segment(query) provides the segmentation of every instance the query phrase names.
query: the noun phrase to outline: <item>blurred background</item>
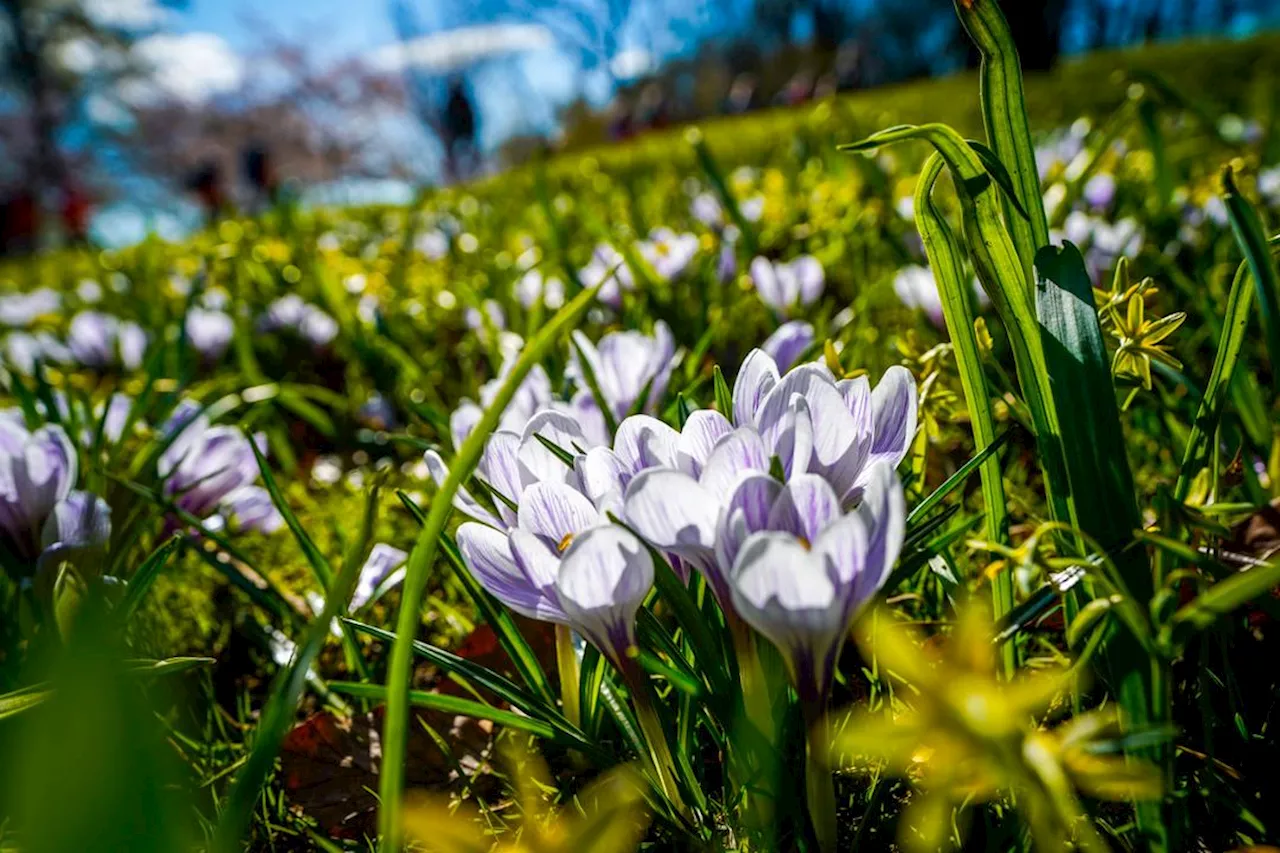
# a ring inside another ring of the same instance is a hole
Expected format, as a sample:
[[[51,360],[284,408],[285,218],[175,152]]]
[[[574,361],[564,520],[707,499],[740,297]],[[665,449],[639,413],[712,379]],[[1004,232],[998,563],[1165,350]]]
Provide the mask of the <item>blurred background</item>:
[[[685,122],[786,105],[963,69],[976,61],[945,0],[258,0],[0,0],[0,254],[10,256],[65,243],[129,244],[152,232],[175,238],[224,211],[250,212],[288,198],[305,205],[408,202],[419,187],[483,176],[552,152],[624,140]],[[1082,53],[1143,43],[1205,37],[1243,38],[1280,26],[1280,0],[1013,0],[1004,3],[1028,70],[1047,70]]]

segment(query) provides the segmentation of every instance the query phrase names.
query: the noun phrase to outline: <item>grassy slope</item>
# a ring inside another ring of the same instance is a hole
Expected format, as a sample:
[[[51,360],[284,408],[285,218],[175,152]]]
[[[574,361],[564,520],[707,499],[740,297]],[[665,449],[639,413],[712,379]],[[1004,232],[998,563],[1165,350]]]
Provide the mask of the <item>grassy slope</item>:
[[[1136,71],[1157,74],[1193,103],[1212,102],[1215,112],[1227,110],[1253,115],[1271,102],[1270,94],[1280,77],[1280,32],[1238,41],[1198,40],[1095,53],[1063,61],[1055,71],[1026,78],[1026,96],[1034,130],[1049,130],[1080,117],[1110,114],[1125,99],[1125,78]],[[759,160],[773,147],[806,133],[834,134],[846,141],[893,124],[933,121],[949,124],[971,136],[982,130],[976,73],[966,72],[944,78],[912,82],[840,95],[835,101],[798,108],[778,108],[742,116],[715,118],[700,124],[709,143],[733,165]],[[552,161],[551,170],[577,170],[583,157],[595,158],[604,170],[641,168],[648,162],[670,160],[673,143],[679,143],[684,130],[678,128],[645,134],[628,145],[595,146],[567,153]]]

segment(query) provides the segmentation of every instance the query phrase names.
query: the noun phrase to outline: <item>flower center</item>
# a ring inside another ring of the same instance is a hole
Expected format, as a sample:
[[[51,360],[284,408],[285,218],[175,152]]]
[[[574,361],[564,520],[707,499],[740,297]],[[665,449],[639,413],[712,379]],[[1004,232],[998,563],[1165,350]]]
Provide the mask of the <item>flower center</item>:
[[[572,543],[574,539],[575,534],[571,533],[566,533],[557,546],[559,552],[561,553],[565,552]]]
[[[809,540],[802,536],[797,538],[802,547],[808,552],[811,548],[811,544]]]

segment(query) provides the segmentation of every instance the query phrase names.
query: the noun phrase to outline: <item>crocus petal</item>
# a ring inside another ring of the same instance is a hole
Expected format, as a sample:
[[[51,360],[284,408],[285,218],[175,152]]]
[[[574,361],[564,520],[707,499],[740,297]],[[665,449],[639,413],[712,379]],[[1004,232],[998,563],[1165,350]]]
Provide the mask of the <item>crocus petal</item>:
[[[529,486],[522,494],[518,512],[518,528],[539,536],[549,547],[563,551],[576,535],[600,522],[600,514],[587,497],[577,490],[565,484],[556,482],[541,482]]]
[[[752,260],[749,269],[749,275],[762,302],[767,306],[776,311],[784,311],[790,307],[791,300],[785,291],[785,287],[778,270],[767,258],[757,257]]]
[[[742,546],[732,571],[732,599],[735,610],[745,621],[773,643],[783,655],[802,700],[814,703],[824,701],[836,653],[845,633],[843,606],[836,584],[821,560],[814,558],[804,544],[789,534],[773,531],[752,534]]]
[[[574,469],[540,441],[538,435],[565,452],[575,455],[586,450],[588,444],[577,422],[565,414],[551,410],[544,410],[534,415],[524,429],[518,454],[522,477],[525,483],[548,481],[574,483],[577,478]]]
[[[81,547],[105,545],[112,531],[110,508],[102,498],[89,492],[76,490],[71,492],[56,504],[43,525],[42,536],[42,546],[46,549],[57,547]]]
[[[627,488],[623,515],[635,531],[656,547],[693,559],[704,559],[714,547],[719,504],[715,497],[689,475],[670,469],[650,469],[636,476]]]
[[[477,426],[483,415],[482,409],[473,402],[465,401],[451,413],[449,425],[454,448],[458,450],[466,439]]]
[[[357,583],[349,605],[349,612],[355,612],[367,605],[379,587],[386,581],[387,586],[391,586],[391,579],[396,572],[407,560],[408,554],[402,550],[381,542],[375,544],[361,569]]]
[[[906,510],[902,484],[893,466],[885,459],[870,465],[865,481],[863,500],[856,513],[863,521],[868,531],[866,564],[851,590],[849,605],[851,609],[859,607],[883,586],[899,556],[905,533]]]
[[[469,517],[492,527],[504,528],[509,526],[505,521],[499,518],[478,502],[465,486],[459,486],[452,501],[453,506]],[[438,486],[442,486],[448,477],[449,469],[437,451],[429,450],[424,453],[424,461],[432,478]]]
[[[789,479],[781,491],[770,512],[767,524],[768,529],[787,532],[808,542],[814,542],[821,532],[841,516],[841,506],[839,498],[829,483],[820,476],[812,474],[800,474]]]
[[[699,481],[720,505],[727,501],[741,474],[746,471],[768,472],[770,463],[770,456],[761,437],[754,429],[740,428],[722,438],[716,445],[703,468]]]
[[[811,255],[803,255],[794,259],[790,265],[798,284],[798,295],[801,305],[810,305],[820,297],[824,289],[825,283],[825,276],[824,271],[819,261]]]
[[[758,410],[769,393],[778,384],[780,377],[778,366],[768,353],[759,349],[751,350],[741,365],[732,393],[734,422],[738,427],[755,425]]]
[[[873,390],[871,403],[874,420],[874,438],[872,446],[872,457],[887,459],[894,468],[905,458],[914,435],[917,422],[917,392],[914,377],[905,367],[895,365],[888,369]]]
[[[621,501],[627,485],[633,474],[613,450],[603,447],[595,447],[576,459],[576,465],[578,477],[584,493],[601,513],[608,512],[621,513]]]
[[[623,663],[630,648],[634,645],[636,613],[653,585],[654,571],[652,558],[642,543],[622,527],[611,525],[594,528],[581,536],[565,554],[556,583],[559,600],[570,623],[619,666]]]
[[[672,427],[648,415],[634,415],[623,420],[618,427],[614,444],[615,453],[630,472],[635,473],[654,467],[674,467],[676,463],[677,447],[680,436]]]
[[[715,410],[701,409],[691,413],[679,435],[676,448],[676,463],[679,468],[695,477],[699,476],[717,442],[732,431],[732,426],[724,415]]]
[[[720,568],[726,573],[733,565],[741,546],[749,535],[769,528],[770,514],[783,488],[782,483],[767,474],[749,472],[742,475],[722,514],[716,541],[716,555]]]
[[[526,573],[525,569],[538,563],[532,561],[519,564],[513,554],[512,543],[503,532],[475,522],[466,522],[457,529],[458,546],[471,573],[487,591],[513,610],[527,617],[547,621],[563,621],[563,614],[552,590],[539,584]],[[543,549],[542,543],[534,541],[532,545]]]
[[[778,370],[785,371],[791,368],[803,353],[814,342],[815,334],[813,326],[806,322],[796,320],[784,323],[762,343],[761,349],[770,355],[776,363]]]

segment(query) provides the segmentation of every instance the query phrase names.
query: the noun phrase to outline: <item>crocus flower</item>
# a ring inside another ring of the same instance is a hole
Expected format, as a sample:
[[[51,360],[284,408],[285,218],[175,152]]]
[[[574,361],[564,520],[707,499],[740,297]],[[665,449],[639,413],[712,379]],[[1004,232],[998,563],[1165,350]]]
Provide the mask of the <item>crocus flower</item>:
[[[377,543],[373,547],[365,563],[362,567],[349,607],[350,612],[358,611],[371,601],[375,592],[381,587],[386,588],[393,586],[400,582],[405,574],[404,565],[408,557],[407,553],[386,543]]]
[[[697,235],[686,233],[678,233],[666,228],[658,228],[651,232],[649,238],[637,244],[638,251],[661,281],[671,281],[677,279],[685,273],[698,251],[700,244]]]
[[[788,263],[770,261],[762,257],[755,258],[750,265],[749,273],[761,301],[778,314],[787,315],[802,307],[810,305],[822,295],[825,285],[825,276],[821,264],[813,256],[803,255]]]
[[[716,196],[709,192],[701,192],[693,198],[690,205],[690,212],[694,218],[708,228],[717,228],[723,224],[723,210]]]
[[[273,533],[282,527],[284,520],[275,506],[268,492],[260,486],[249,485],[237,488],[228,494],[219,501],[219,512],[234,532],[253,530],[265,533]]]
[[[0,296],[0,325],[11,327],[28,327],[40,316],[60,313],[61,307],[61,296],[58,292],[46,287],[42,287],[27,293],[13,293]]]
[[[1259,171],[1257,177],[1257,187],[1258,193],[1273,205],[1280,205],[1280,166],[1275,166]]]
[[[268,307],[260,322],[260,327],[265,331],[272,331],[282,329],[296,329],[301,321],[306,309],[306,304],[302,298],[295,294],[288,294],[273,301]]]
[[[17,420],[0,418],[0,529],[11,542],[19,555],[30,558],[37,556],[42,528],[57,504],[68,496],[77,479],[78,461],[73,445],[61,425],[46,425],[30,433]]]
[[[617,419],[623,418],[648,390],[643,407],[645,411],[653,412],[663,397],[670,377],[675,349],[674,339],[665,322],[657,321],[652,336],[631,330],[608,333],[595,345],[581,332],[573,332],[575,347],[572,365],[574,375],[582,380],[579,394],[590,397],[579,358],[581,354],[592,371],[606,404]]]
[[[241,529],[255,529],[266,533],[278,528],[280,519],[274,508],[268,510],[257,493],[239,491],[254,484],[260,473],[249,439],[240,430],[227,426],[210,426],[205,416],[198,415],[191,419],[160,457],[157,471],[164,480],[163,493],[184,511],[202,520],[223,509]],[[254,440],[261,446],[264,439],[256,436]]]
[[[772,357],[781,371],[789,370],[804,352],[814,343],[815,333],[813,326],[806,322],[796,320],[784,323],[762,343],[761,349]]]
[[[74,316],[69,325],[67,335],[67,345],[74,360],[83,366],[93,368],[105,368],[118,365],[130,370],[140,366],[147,342],[145,333],[135,322],[121,321],[116,317],[96,311],[82,311]]]
[[[865,376],[836,381],[823,363],[799,365],[781,376],[773,359],[761,350],[753,350],[744,361],[733,389],[734,423],[740,427],[753,427],[760,437],[769,457],[778,456],[786,473],[813,472],[825,476],[844,501],[855,499],[862,470],[875,458],[889,459],[895,468],[906,455],[916,427],[917,407],[915,380],[907,369],[898,365],[889,368],[873,390]]]
[[[468,327],[474,331],[485,331],[488,326],[500,331],[506,329],[506,316],[501,306],[496,300],[486,299],[482,303],[480,308],[470,307],[465,311],[464,318]]]
[[[4,340],[4,360],[9,367],[24,375],[33,375],[37,361],[58,364],[65,364],[74,361],[71,351],[49,332],[39,332],[32,334],[21,332],[11,332]]]
[[[905,307],[922,310],[933,325],[941,330],[946,328],[944,311],[936,280],[930,268],[917,265],[909,265],[900,269],[894,277],[894,291]],[[984,308],[989,304],[989,299],[984,289],[974,281],[972,287],[977,307]]]
[[[1086,183],[1082,194],[1085,201],[1093,210],[1103,211],[1110,207],[1115,198],[1116,190],[1116,180],[1114,176],[1104,171],[1091,177]]]
[[[542,365],[535,365],[522,381],[499,421],[499,430],[519,433],[537,411],[552,406],[553,398],[550,379]],[[450,428],[455,449],[459,447],[479,421],[485,408],[491,404],[516,362],[519,352],[518,348],[513,348],[504,353],[504,360],[497,376],[480,387],[478,403],[465,399],[450,416]]]
[[[562,483],[536,483],[522,494],[519,526],[506,533],[476,522],[467,522],[458,529],[458,545],[474,577],[488,591],[513,610],[528,617],[570,626],[592,642],[619,667],[624,665],[627,650],[634,644],[635,614],[653,583],[653,563],[643,544],[625,529],[607,524],[580,492]]]
[[[831,686],[836,660],[856,614],[884,583],[899,554],[905,530],[905,508],[900,481],[888,464],[876,465],[860,508],[842,516],[833,491],[819,478],[805,477],[781,486],[767,516],[767,529],[749,534],[739,548],[729,575],[734,611],[781,651],[802,701],[824,703]]]
[[[54,506],[43,526],[41,536],[42,551],[40,561],[42,565],[62,560],[79,551],[100,547],[107,543],[111,534],[110,508],[102,498],[87,491],[74,490]]]
[[[635,290],[634,278],[622,255],[612,246],[606,243],[596,245],[589,263],[579,271],[579,280],[584,288],[591,288],[601,284],[597,297],[599,301],[616,309],[620,307],[622,302],[622,291]]]
[[[518,279],[514,287],[515,296],[520,305],[527,309],[541,303],[554,310],[562,306],[564,302],[564,286],[562,281],[555,277],[545,277],[540,270],[531,269]]]
[[[188,313],[184,327],[187,339],[204,360],[211,361],[219,359],[226,351],[234,335],[235,328],[233,319],[224,312],[193,307]]]
[[[299,335],[317,348],[328,346],[337,335],[339,331],[339,326],[336,320],[324,311],[312,305],[307,305],[297,329]]]

